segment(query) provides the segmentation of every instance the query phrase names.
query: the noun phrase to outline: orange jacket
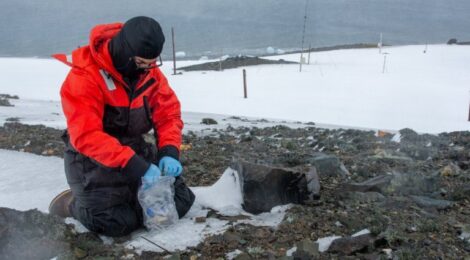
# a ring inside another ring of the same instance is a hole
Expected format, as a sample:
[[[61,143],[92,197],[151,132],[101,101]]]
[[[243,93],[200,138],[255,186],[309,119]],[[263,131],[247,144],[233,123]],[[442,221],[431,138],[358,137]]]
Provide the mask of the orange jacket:
[[[136,137],[148,132],[152,128],[156,131],[157,145],[160,157],[168,155],[178,159],[183,125],[181,119],[180,104],[162,72],[157,68],[151,69],[140,78],[133,91],[126,83],[114,67],[108,48],[108,42],[122,27],[121,23],[97,25],[91,32],[89,45],[76,49],[70,57],[63,54],[52,55],[56,58],[72,67],[66,79],[63,84],[60,92],[63,110],[66,118],[70,143],[74,149],[105,167],[126,169],[134,174],[143,175],[149,165],[131,147],[124,144],[119,140],[124,137]]]

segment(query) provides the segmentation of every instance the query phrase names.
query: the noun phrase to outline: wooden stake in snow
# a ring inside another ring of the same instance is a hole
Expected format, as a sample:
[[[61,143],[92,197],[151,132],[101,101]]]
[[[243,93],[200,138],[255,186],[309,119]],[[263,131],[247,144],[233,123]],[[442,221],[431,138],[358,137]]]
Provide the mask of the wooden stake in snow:
[[[174,69],[173,75],[176,75],[176,63],[175,46],[175,40],[174,33],[174,29],[172,26],[171,30],[172,34],[172,38],[173,54],[173,71]]]
[[[243,77],[244,93],[244,97],[246,100],[247,96],[247,90],[246,75],[246,71],[247,70],[243,69]]]

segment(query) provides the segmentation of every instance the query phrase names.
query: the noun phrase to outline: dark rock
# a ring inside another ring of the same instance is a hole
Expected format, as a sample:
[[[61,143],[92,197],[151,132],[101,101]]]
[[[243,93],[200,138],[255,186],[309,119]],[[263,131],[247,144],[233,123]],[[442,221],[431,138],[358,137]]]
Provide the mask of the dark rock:
[[[347,183],[343,184],[343,190],[355,192],[355,191],[360,192],[382,192],[389,186],[392,179],[393,179],[393,175],[382,175],[375,177],[360,183]]]
[[[0,95],[0,99],[18,99],[20,98],[16,95],[2,94],[0,94]]]
[[[458,42],[456,38],[452,38],[450,39],[449,39],[447,43],[448,45],[457,44]]]
[[[369,157],[370,159],[379,160],[388,160],[393,161],[408,162],[412,162],[412,158],[408,157],[406,154],[393,151],[377,150],[375,155],[373,155]]]
[[[353,201],[361,203],[367,203],[380,202],[386,200],[385,196],[380,193],[372,191],[370,192],[348,192],[343,194],[342,196],[344,199]]]
[[[466,185],[459,186],[454,189],[454,191],[452,191],[451,196],[452,199],[458,201],[470,198],[470,184],[464,184]]]
[[[460,174],[461,172],[461,171],[458,165],[454,164],[455,163],[450,163],[450,164],[446,166],[441,169],[440,168],[440,172],[441,176],[445,176],[447,177],[451,176],[456,176]]]
[[[61,218],[45,214],[37,210],[29,210],[24,212],[6,208],[0,208],[0,229],[1,233],[0,254],[2,259],[49,259],[68,251],[69,246],[66,242],[66,233],[67,227]]]
[[[405,128],[400,130],[399,131],[399,132],[401,136],[401,142],[416,142],[421,141],[420,135],[416,132],[413,130],[409,128]]]
[[[87,254],[86,250],[84,250],[78,247],[75,247],[73,251],[74,252],[74,256],[79,259],[85,258],[87,255]]]
[[[436,173],[428,175],[424,175],[416,173],[394,173],[391,181],[389,186],[384,189],[382,193],[389,195],[393,194],[404,195],[422,195],[431,194],[439,190],[441,185],[440,174]]]
[[[235,246],[238,245],[238,244],[241,239],[240,235],[237,234],[229,231],[225,232],[223,235],[224,242],[225,240],[228,244],[229,243],[235,244]]]
[[[273,60],[263,59],[258,57],[240,56],[235,57],[231,57],[221,61],[209,62],[201,64],[194,65],[178,68],[178,70],[190,71],[213,70],[217,70],[215,71],[245,66],[257,65],[266,64],[293,64],[297,63],[283,60]]]
[[[6,118],[5,121],[8,122],[19,122],[20,120],[20,118],[18,117],[8,117],[10,118]]]
[[[427,159],[435,157],[437,155],[438,151],[437,149],[422,146],[414,145],[403,145],[401,149],[401,151],[410,157],[417,160],[427,160]]]
[[[198,223],[205,223],[206,221],[206,217],[201,217],[203,216],[199,217],[195,217],[195,222]]]
[[[243,207],[246,211],[254,214],[258,214],[264,212],[269,212],[275,206],[292,203],[299,204],[303,204],[314,197],[313,193],[308,189],[311,187],[317,189],[320,183],[316,183],[314,172],[311,171],[306,174],[290,169],[280,168],[276,168],[258,164],[254,164],[246,162],[234,162],[232,166],[238,173],[241,179],[243,196]]]
[[[314,165],[317,171],[320,176],[345,177],[349,175],[349,173],[345,167],[337,157],[332,155],[328,155],[323,153],[318,153],[314,155],[314,156],[311,160],[311,164]]]
[[[315,167],[312,167],[306,174],[307,188],[310,193],[309,194],[309,198],[313,200],[319,199],[320,197],[320,188],[321,190],[319,178]]]
[[[318,256],[319,254],[319,248],[318,243],[316,243],[308,239],[304,239],[296,244],[297,250],[293,253],[294,259],[311,259]],[[305,258],[305,257],[309,257],[310,258]]]
[[[439,174],[433,174],[428,176],[415,173],[400,173],[396,172],[392,174],[381,175],[360,183],[349,183],[343,184],[343,189],[346,191],[352,191],[367,192],[372,191],[379,192],[385,195],[422,195],[431,194],[439,190],[440,186],[440,178]]]
[[[333,241],[327,252],[338,253],[345,255],[350,255],[362,251],[366,250],[370,247],[372,248],[374,244],[375,239],[369,234],[366,234],[354,237],[339,238]]]
[[[215,120],[211,118],[203,118],[201,122],[201,124],[211,125],[215,125],[219,123]]]
[[[8,99],[4,98],[0,98],[0,106],[12,107],[14,105],[10,103]]]
[[[415,203],[419,206],[425,208],[434,208],[438,210],[444,210],[448,209],[453,206],[453,202],[452,201],[444,200],[434,199],[424,196],[410,196]]]
[[[164,259],[168,260],[179,260],[181,259],[181,255],[178,253],[174,253],[176,254],[173,254],[167,258]]]
[[[253,258],[248,254],[244,252],[240,254],[235,257],[234,260],[249,260]]]

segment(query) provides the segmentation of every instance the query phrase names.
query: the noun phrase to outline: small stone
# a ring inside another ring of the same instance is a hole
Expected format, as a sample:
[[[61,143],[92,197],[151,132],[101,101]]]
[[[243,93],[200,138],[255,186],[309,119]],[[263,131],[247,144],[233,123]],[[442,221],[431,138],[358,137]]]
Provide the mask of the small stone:
[[[12,107],[13,106],[9,101],[8,99],[4,98],[0,98],[0,106]]]
[[[248,253],[251,255],[262,255],[260,254],[264,253],[264,249],[260,247],[248,247],[247,250],[248,248]]]
[[[244,252],[240,254],[235,257],[234,260],[248,260],[252,259],[250,255]]]
[[[311,163],[315,166],[317,173],[321,176],[341,177],[345,177],[349,175],[350,174],[338,157],[322,153],[318,153],[314,155],[314,157]]]
[[[42,155],[53,155],[54,154],[54,150],[52,149],[46,149],[48,150],[44,150],[42,153]]]
[[[384,252],[388,259],[392,259],[393,255],[392,254],[392,249],[388,248],[381,250]]]
[[[201,124],[211,125],[215,125],[219,123],[215,120],[211,118],[203,118],[201,122]]]
[[[296,244],[296,246],[297,250],[293,253],[293,256],[296,258],[300,256],[305,256],[314,257],[319,255],[319,250],[318,243],[316,243],[308,239],[304,239]]]
[[[350,255],[356,252],[363,250],[363,249],[373,245],[374,241],[374,238],[369,234],[364,234],[357,236],[353,237],[339,238],[333,241],[328,250],[328,252],[339,253],[341,253],[345,255]]]
[[[74,250],[74,256],[77,258],[82,259],[80,258],[85,258],[87,255],[87,251],[84,250],[78,247],[75,247]]]
[[[467,226],[463,226],[460,232],[459,238],[465,241],[470,241],[470,225],[465,225]]]
[[[375,177],[360,183],[347,183],[343,185],[343,190],[349,191],[368,192],[374,191],[375,192],[381,192],[384,188],[388,186],[393,178],[393,176],[391,175],[382,175]]]
[[[205,223],[206,221],[206,217],[202,216],[198,216],[200,217],[195,217],[195,222],[198,223]]]
[[[451,192],[451,196],[453,200],[457,200],[458,201],[470,198],[470,184],[466,184],[466,185],[461,186],[454,189],[455,190]]]
[[[223,237],[226,242],[231,243],[236,242],[237,245],[241,239],[241,238],[238,234],[228,231],[226,231],[223,235]]]
[[[441,169],[440,172],[441,176],[446,177],[450,177],[455,176],[460,174],[460,170],[458,166],[454,164],[449,164]]]
[[[410,196],[415,203],[419,206],[425,208],[434,208],[438,210],[443,210],[448,209],[453,206],[453,202],[452,201],[444,200],[433,199],[425,196]]]
[[[181,255],[178,253],[174,253],[176,254],[173,254],[169,256],[164,258],[164,259],[169,260],[179,260],[181,259]]]
[[[380,202],[386,200],[385,196],[380,193],[376,192],[347,192],[342,195],[346,198],[344,199],[355,201],[361,203],[367,203]]]
[[[417,231],[417,227],[415,226],[410,226],[412,227],[407,227],[406,230],[407,232],[412,233],[416,232]]]

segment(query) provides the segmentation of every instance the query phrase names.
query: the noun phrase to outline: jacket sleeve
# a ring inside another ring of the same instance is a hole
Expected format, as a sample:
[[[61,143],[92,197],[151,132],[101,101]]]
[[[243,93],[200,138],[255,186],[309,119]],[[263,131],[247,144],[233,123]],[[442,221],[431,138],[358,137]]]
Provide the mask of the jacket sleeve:
[[[158,85],[150,100],[150,104],[152,111],[152,120],[156,131],[158,152],[158,161],[164,156],[169,156],[179,160],[179,150],[182,140],[182,133],[183,123],[181,119],[181,114],[180,103],[174,92],[170,87],[166,78],[159,70],[158,73]]]
[[[71,145],[80,153],[90,158],[106,167],[120,169],[124,174],[128,174],[132,178],[140,178],[149,167],[149,163],[135,153],[130,147],[121,145],[117,139],[109,135],[103,131],[104,97],[98,84],[85,75],[73,68],[68,75],[60,91],[62,106],[67,122],[68,131]]]

